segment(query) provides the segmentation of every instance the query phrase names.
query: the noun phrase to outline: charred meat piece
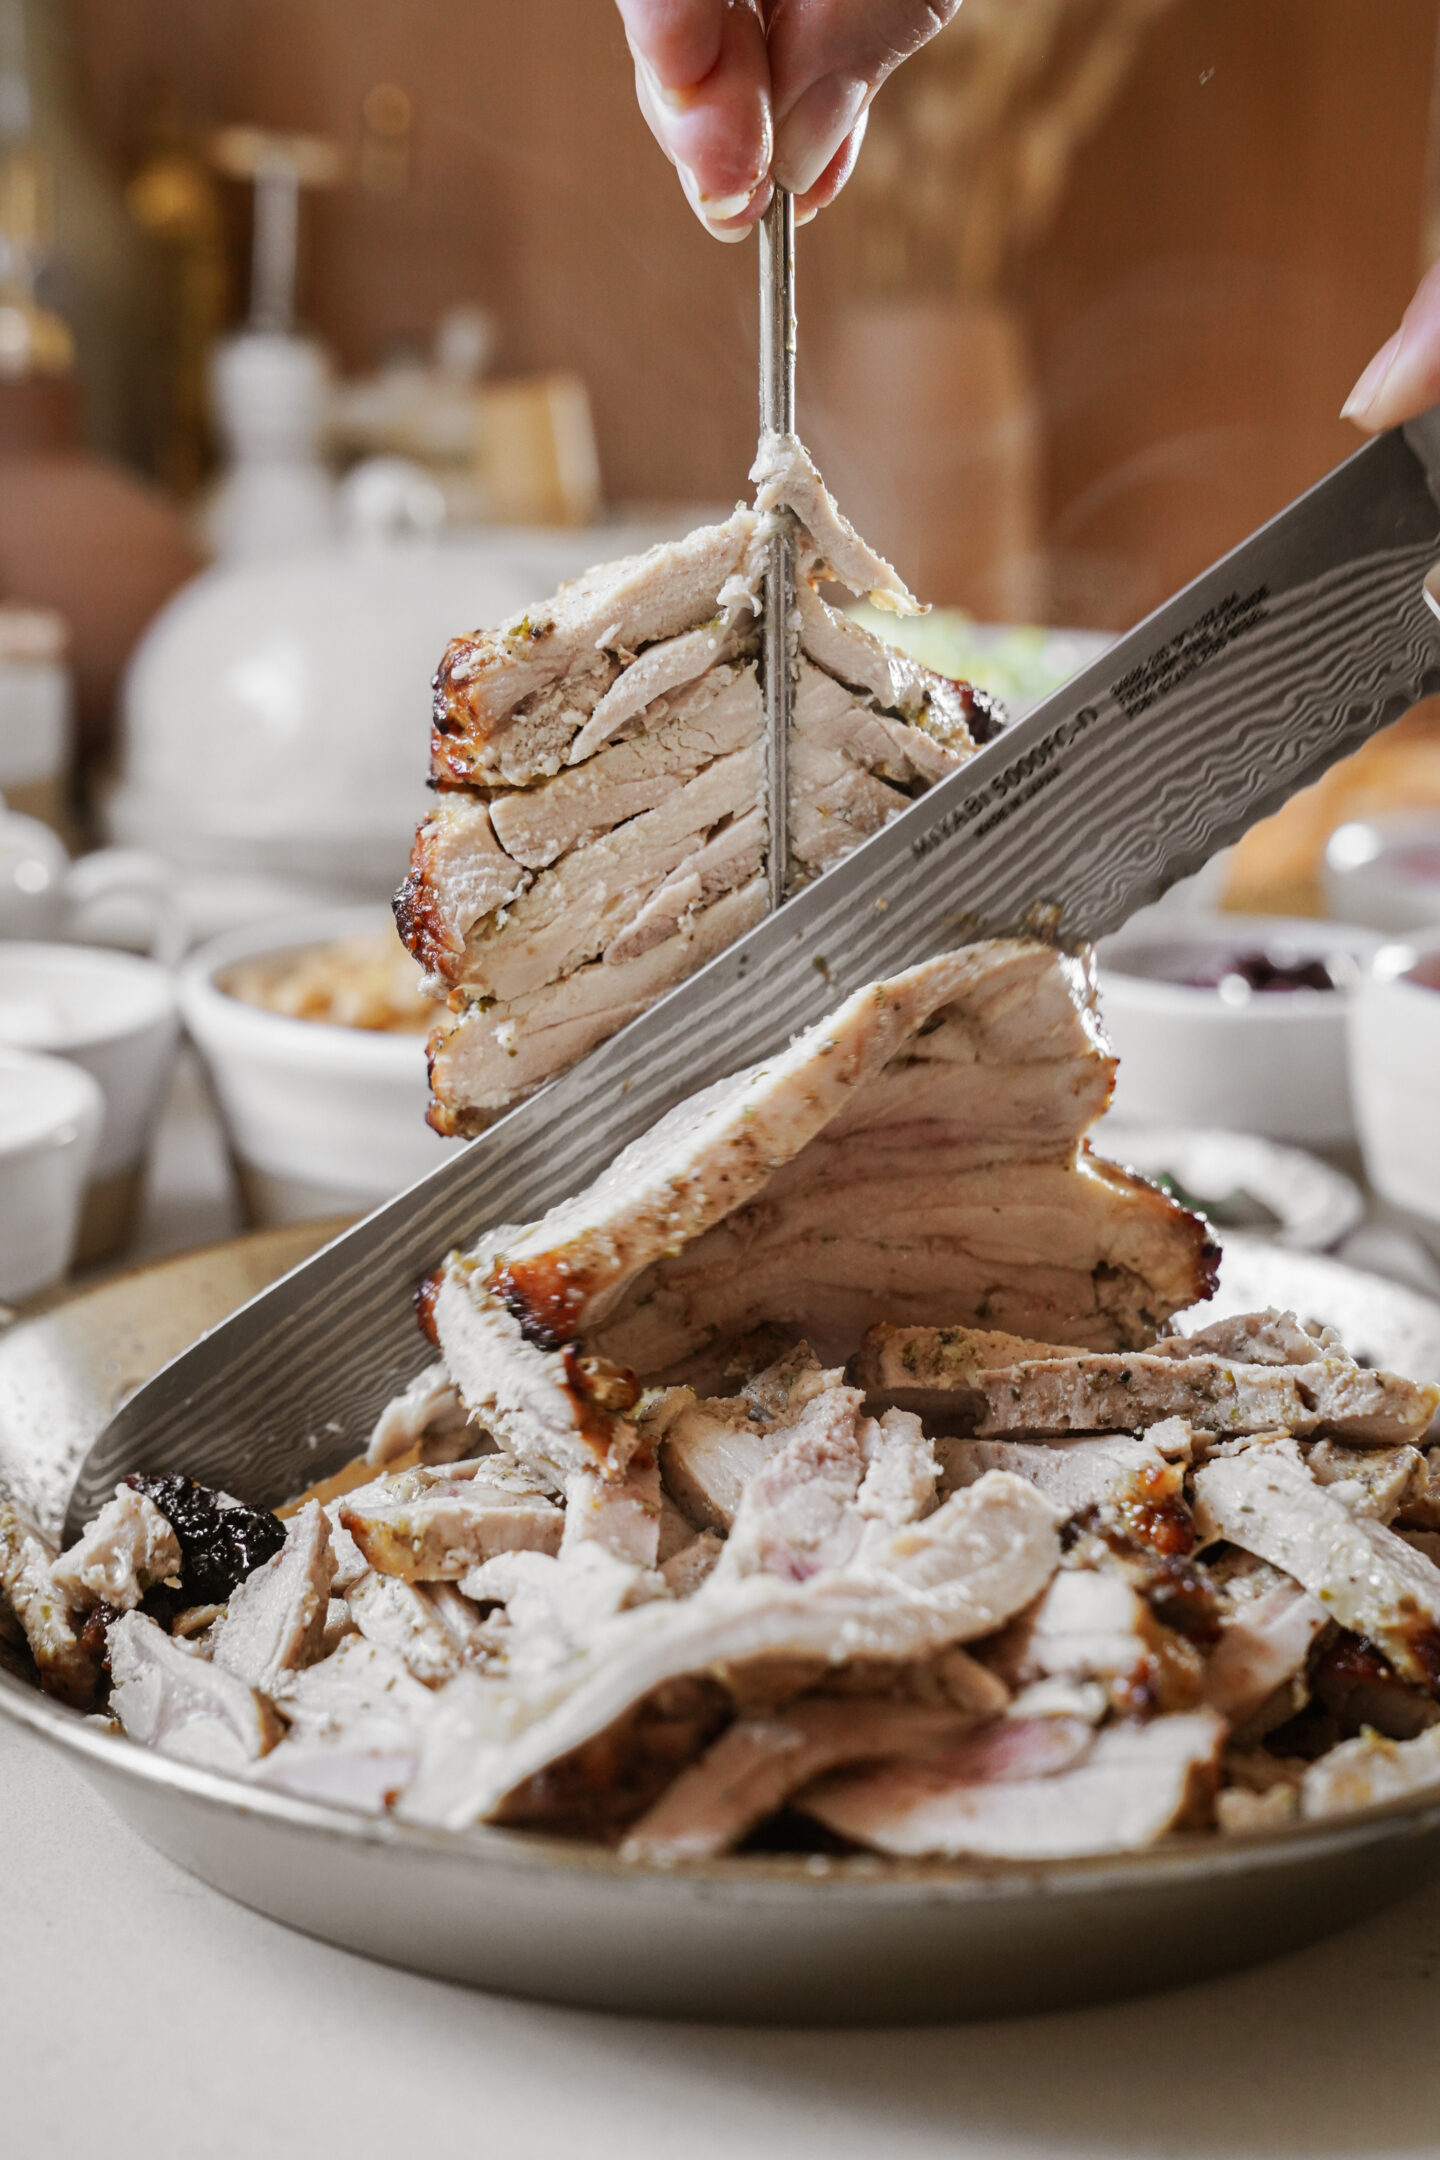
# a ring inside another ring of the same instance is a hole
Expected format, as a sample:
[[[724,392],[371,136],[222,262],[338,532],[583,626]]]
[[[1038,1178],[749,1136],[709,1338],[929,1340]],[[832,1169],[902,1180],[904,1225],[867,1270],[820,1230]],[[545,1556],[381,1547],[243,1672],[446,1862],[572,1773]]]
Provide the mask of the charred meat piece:
[[[168,1522],[181,1548],[180,1589],[151,1588],[144,1609],[165,1620],[189,1605],[223,1604],[245,1576],[279,1552],[285,1541],[285,1525],[274,1513],[235,1501],[182,1475],[152,1476],[136,1473],[123,1482],[146,1497]]]

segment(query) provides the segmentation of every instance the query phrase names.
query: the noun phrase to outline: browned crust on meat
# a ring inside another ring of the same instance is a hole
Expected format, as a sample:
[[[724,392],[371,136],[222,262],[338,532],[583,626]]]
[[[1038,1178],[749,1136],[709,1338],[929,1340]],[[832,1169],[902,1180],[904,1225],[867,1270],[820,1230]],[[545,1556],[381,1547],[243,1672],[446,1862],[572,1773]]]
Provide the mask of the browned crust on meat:
[[[430,827],[428,821],[420,826],[411,850],[409,870],[392,903],[398,934],[412,955],[427,972],[451,979],[458,958],[463,956],[464,943],[455,939],[440,913],[434,889],[430,881]]]

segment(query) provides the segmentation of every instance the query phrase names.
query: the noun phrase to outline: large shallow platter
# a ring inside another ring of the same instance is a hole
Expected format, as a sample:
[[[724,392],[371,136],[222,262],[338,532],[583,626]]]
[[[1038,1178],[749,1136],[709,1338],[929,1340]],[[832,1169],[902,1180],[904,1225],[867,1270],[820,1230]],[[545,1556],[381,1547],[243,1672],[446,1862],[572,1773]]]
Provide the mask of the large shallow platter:
[[[670,1870],[631,1867],[590,1846],[486,1829],[459,1836],[359,1816],[242,1785],[138,1749],[0,1673],[0,1712],[62,1750],[146,1841],[219,1890],[280,1921],[347,1948],[445,1979],[557,2001],[659,2015],[804,2023],[932,2021],[1077,2005],[1208,1976],[1299,1945],[1361,1917],[1440,1873],[1440,1798],[1391,1804],[1333,1822],[1238,1839],[1178,1838],[1143,1854],[1030,1866],[895,1865],[866,1859],[746,1858]],[[173,1261],[77,1298],[0,1336],[0,1480],[45,1496],[51,1521],[63,1507],[68,1473],[117,1395],[174,1348],[177,1330],[204,1326],[301,1256],[308,1233],[286,1232]],[[1440,1378],[1440,1305],[1333,1262],[1238,1238],[1229,1240],[1215,1312],[1275,1303],[1333,1323],[1366,1358]]]

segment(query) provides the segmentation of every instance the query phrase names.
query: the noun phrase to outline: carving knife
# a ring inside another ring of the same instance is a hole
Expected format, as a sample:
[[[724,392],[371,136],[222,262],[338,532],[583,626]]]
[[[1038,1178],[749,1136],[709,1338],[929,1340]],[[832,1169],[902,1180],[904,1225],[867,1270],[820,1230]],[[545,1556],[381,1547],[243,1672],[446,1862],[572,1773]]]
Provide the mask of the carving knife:
[[[1440,683],[1440,632],[1423,589],[1440,556],[1440,409],[1364,447],[853,853],[632,1024],[510,1112],[459,1156],[356,1226],[201,1339],[128,1400],[88,1453],[72,1491],[71,1536],[128,1469],[181,1470],[250,1499],[274,1502],[360,1453],[382,1403],[432,1356],[411,1315],[414,1286],[450,1250],[497,1221],[527,1221],[576,1189],[684,1095],[775,1050],[867,979],[907,966],[980,930],[1043,922],[1077,938],[1106,933]]]

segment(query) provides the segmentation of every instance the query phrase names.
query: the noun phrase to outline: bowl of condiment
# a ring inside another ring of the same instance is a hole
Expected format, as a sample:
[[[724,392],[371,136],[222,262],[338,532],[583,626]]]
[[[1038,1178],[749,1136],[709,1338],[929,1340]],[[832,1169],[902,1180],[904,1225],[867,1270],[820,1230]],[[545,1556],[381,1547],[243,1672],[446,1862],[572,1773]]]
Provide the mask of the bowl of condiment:
[[[1375,954],[1350,1010],[1349,1053],[1358,1128],[1367,1177],[1381,1197],[1421,1223],[1440,1229],[1440,970],[1440,928],[1383,948]]]
[[[1120,1066],[1114,1106],[1117,1116],[1138,1122],[1218,1127],[1316,1147],[1351,1143],[1355,1130],[1346,1055],[1346,1010],[1381,939],[1361,927],[1313,920],[1217,913],[1173,918],[1118,932],[1099,946],[1101,1009]]]
[[[1440,922],[1440,811],[1435,810],[1377,815],[1352,821],[1338,827],[1326,844],[1324,882],[1327,909],[1333,916],[1395,935]]]
[[[204,1058],[219,1102],[247,1214],[258,1225],[368,1211],[432,1170],[462,1143],[442,1140],[424,1122],[429,1093],[424,1045],[439,1012],[419,991],[420,971],[400,943],[387,908],[368,906],[314,911],[227,933],[194,953],[182,969],[180,991],[184,1019]]]

